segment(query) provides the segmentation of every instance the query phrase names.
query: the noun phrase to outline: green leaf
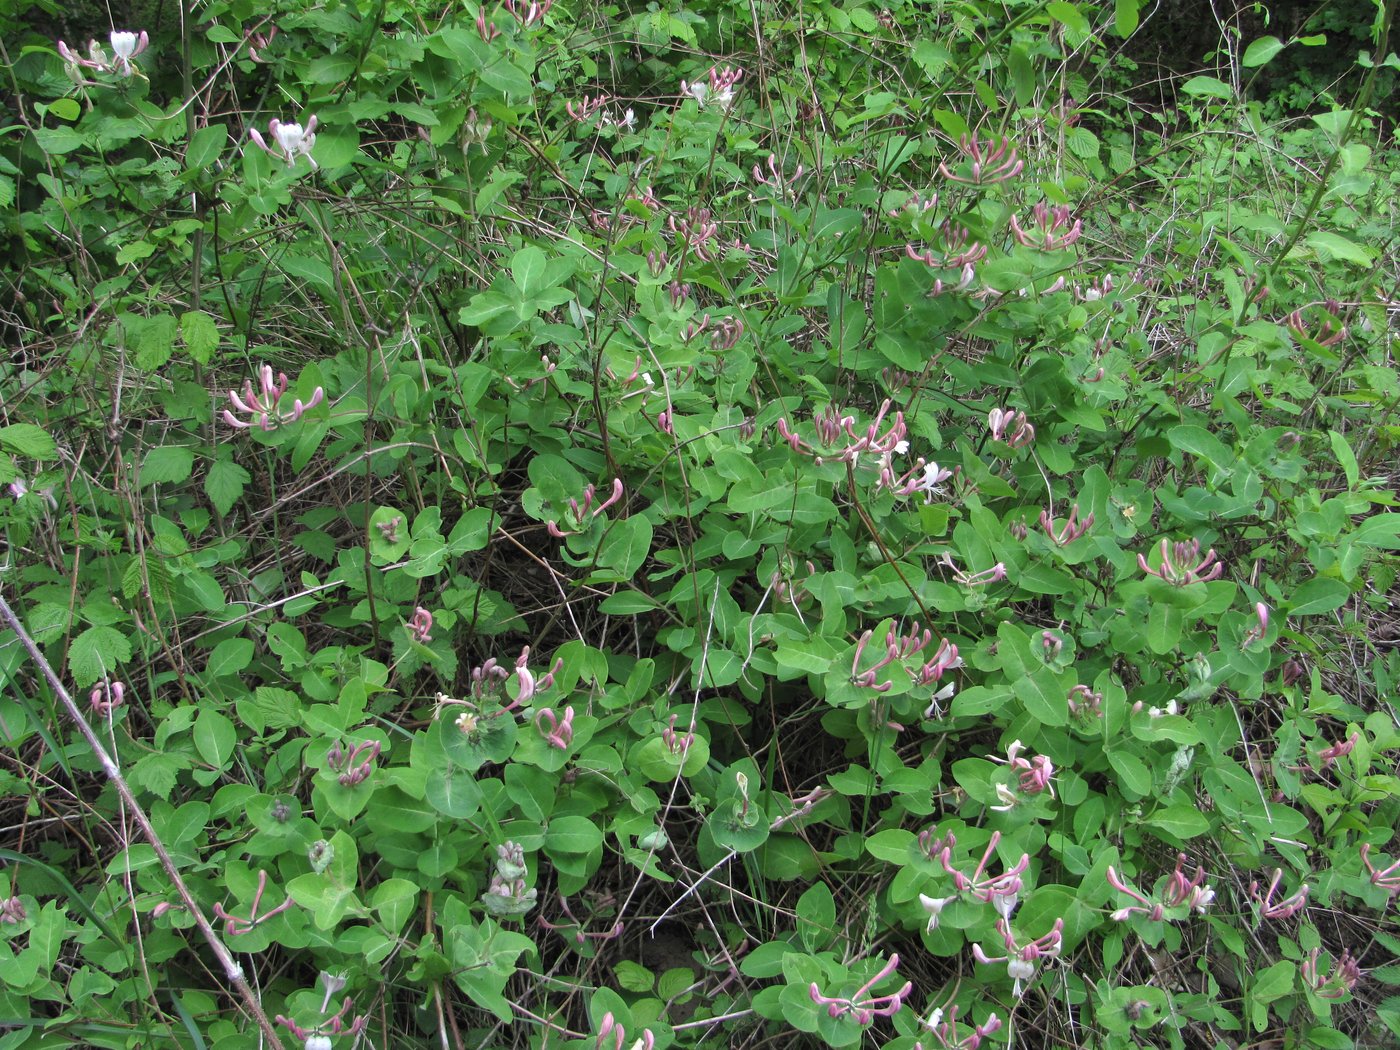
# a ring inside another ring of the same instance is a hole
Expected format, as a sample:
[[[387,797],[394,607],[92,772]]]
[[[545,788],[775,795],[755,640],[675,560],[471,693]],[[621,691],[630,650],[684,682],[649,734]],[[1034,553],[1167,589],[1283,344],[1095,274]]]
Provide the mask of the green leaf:
[[[1369,250],[1347,238],[1332,232],[1318,230],[1309,234],[1306,239],[1306,243],[1321,255],[1325,261],[1333,259],[1354,264],[1363,267],[1370,267],[1374,261]]]
[[[227,515],[242,496],[246,485],[251,479],[249,472],[231,458],[222,458],[211,464],[204,480],[204,489],[211,502],[221,515]]]
[[[1174,805],[1158,810],[1142,821],[1145,825],[1160,829],[1177,840],[1186,840],[1206,833],[1210,827],[1209,819],[1197,807],[1186,805]]]
[[[194,725],[193,738],[197,752],[209,765],[221,770],[226,766],[237,743],[237,732],[232,721],[218,710],[206,707],[201,710]]]
[[[173,314],[160,314],[150,318],[142,318],[124,314],[123,322],[129,349],[132,353],[137,367],[149,371],[160,369],[167,363],[171,355],[178,322]]]
[[[598,558],[600,566],[613,570],[620,580],[629,580],[637,573],[650,551],[653,534],[651,522],[640,514],[633,517],[610,523],[607,533],[599,549]]]
[[[188,479],[192,471],[193,463],[193,453],[191,449],[181,446],[168,445],[153,447],[147,452],[140,467],[140,480],[142,487],[160,484],[177,484]]]
[[[1259,67],[1267,63],[1285,48],[1285,44],[1274,36],[1264,36],[1251,42],[1246,49],[1241,59],[1241,64],[1247,68]]]
[[[80,688],[84,688],[108,676],[115,677],[118,665],[125,663],[131,659],[132,652],[129,640],[112,626],[96,626],[88,629],[77,636],[70,646],[68,656],[69,669],[75,683]]]
[[[1292,991],[1298,968],[1296,963],[1286,960],[1274,964],[1258,973],[1251,989],[1252,997],[1257,1001],[1267,1003],[1272,1002]]]
[[[1140,22],[1139,13],[1144,0],[1115,0],[1115,31],[1121,36],[1126,38],[1136,31]]]
[[[512,278],[523,296],[527,298],[534,298],[545,289],[544,275],[546,270],[547,261],[544,252],[538,247],[532,245],[521,249],[513,256],[510,265]]]
[[[220,642],[211,653],[206,665],[206,676],[207,680],[236,675],[247,667],[251,661],[254,649],[253,641],[245,638],[232,638]]]
[[[1314,577],[1303,584],[1294,592],[1288,606],[1288,616],[1315,615],[1332,611],[1345,605],[1351,594],[1351,588],[1341,581],[1333,578]]]
[[[144,240],[137,240],[121,248],[117,253],[115,261],[119,266],[124,266],[130,263],[148,258],[156,252],[156,246]]]
[[[1198,97],[1213,97],[1228,101],[1235,99],[1234,92],[1229,85],[1215,78],[1206,76],[1197,76],[1187,81],[1182,87],[1182,91],[1190,95]]]
[[[220,155],[229,138],[227,125],[219,124],[205,127],[195,132],[186,150],[185,159],[186,171],[200,171],[213,165]]]
[[[833,938],[836,928],[836,906],[831,890],[824,882],[814,883],[799,899],[796,907],[798,932],[808,952],[816,952],[824,948]]]
[[[602,844],[604,834],[595,823],[585,816],[560,816],[550,821],[545,833],[544,847],[548,852],[580,855],[589,853]]]
[[[1034,99],[1036,87],[1035,70],[1026,48],[1019,43],[1008,49],[1007,62],[1018,106],[1029,106]]]
[[[55,441],[47,432],[37,425],[26,423],[14,423],[0,428],[0,445],[11,452],[38,460],[53,459],[57,454]]]
[[[66,126],[53,128],[36,128],[33,133],[35,140],[44,152],[51,155],[64,155],[85,145],[87,140],[85,135],[74,128]]]
[[[651,992],[655,983],[655,978],[651,971],[637,963],[630,960],[621,960],[612,969],[619,986],[626,991],[636,994],[645,994]]]
[[[188,311],[181,315],[179,323],[181,337],[191,358],[201,364],[208,364],[219,344],[219,333],[214,319],[208,314],[202,311]]]

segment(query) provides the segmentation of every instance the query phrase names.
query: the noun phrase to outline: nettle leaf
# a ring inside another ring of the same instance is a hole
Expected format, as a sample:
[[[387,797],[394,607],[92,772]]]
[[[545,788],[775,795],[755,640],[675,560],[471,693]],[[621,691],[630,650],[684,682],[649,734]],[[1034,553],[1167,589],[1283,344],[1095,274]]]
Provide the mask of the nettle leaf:
[[[34,424],[14,423],[0,428],[0,446],[16,454],[39,460],[53,459],[57,453],[56,441],[42,428]]]
[[[143,458],[140,468],[140,480],[143,487],[160,484],[176,484],[187,480],[192,472],[194,458],[192,450],[186,447],[170,445],[152,447]]]
[[[85,688],[104,678],[115,676],[119,665],[130,661],[132,653],[131,644],[127,637],[113,627],[99,626],[89,628],[74,638],[68,653],[69,670],[78,688]]]
[[[247,470],[231,458],[231,450],[221,453],[221,458],[211,464],[205,477],[204,484],[205,493],[221,515],[227,515],[242,497],[247,483],[251,480],[251,476]]]

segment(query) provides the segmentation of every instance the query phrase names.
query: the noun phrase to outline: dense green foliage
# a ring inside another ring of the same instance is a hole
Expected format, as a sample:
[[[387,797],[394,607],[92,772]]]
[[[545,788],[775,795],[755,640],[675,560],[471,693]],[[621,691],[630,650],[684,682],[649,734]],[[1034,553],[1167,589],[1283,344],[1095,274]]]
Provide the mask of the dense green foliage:
[[[57,41],[34,6],[7,16],[0,204],[7,359],[0,374],[0,595],[20,620],[0,627],[0,738],[8,817],[0,867],[0,1050],[45,1047],[658,1047],[1356,1047],[1400,1040],[1397,638],[1397,155],[1383,134],[1392,11],[1376,3],[1342,95],[1264,73],[1320,42],[1310,22],[1254,37],[1222,25],[1207,66],[1171,80],[1170,103],[1148,112],[1125,45],[1164,30],[1137,0],[583,4],[213,0]]]

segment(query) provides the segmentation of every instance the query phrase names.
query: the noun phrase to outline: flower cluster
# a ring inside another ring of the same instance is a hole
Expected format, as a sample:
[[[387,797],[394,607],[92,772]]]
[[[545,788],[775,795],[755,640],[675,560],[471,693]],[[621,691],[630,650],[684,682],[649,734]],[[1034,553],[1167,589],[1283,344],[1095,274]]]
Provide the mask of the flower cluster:
[[[1400,859],[1396,860],[1387,867],[1378,870],[1368,859],[1371,848],[1370,843],[1363,843],[1360,848],[1360,857],[1368,873],[1369,880],[1373,885],[1385,889],[1389,896],[1394,897],[1400,894]]]
[[[433,618],[431,612],[421,607],[417,607],[406,626],[413,641],[426,645],[432,640],[430,633],[433,625]]]
[[[901,663],[920,653],[931,643],[934,636],[931,630],[924,628],[916,621],[908,635],[903,635],[892,625],[886,633],[883,658],[862,673],[859,669],[862,657],[873,636],[873,631],[867,630],[859,638],[853,658],[851,680],[853,685],[880,693],[888,691],[892,686],[892,681],[879,682],[879,671],[896,662]],[[918,668],[905,667],[916,687],[938,683],[946,671],[963,665],[956,646],[943,637],[931,658],[920,660]],[[950,685],[934,697],[935,701],[952,696],[954,686]]]
[[[1048,206],[1042,202],[1034,205],[1030,232],[1023,228],[1014,213],[1010,221],[1014,236],[1023,246],[1039,248],[1048,251],[1063,249],[1075,243],[1081,235],[1082,223],[1078,220],[1071,221],[1071,209],[1066,206]]]
[[[1362,971],[1356,958],[1346,951],[1335,961],[1332,971],[1325,975],[1319,975],[1318,968],[1319,948],[1314,948],[1301,965],[1301,974],[1305,983],[1320,998],[1333,1000],[1342,998],[1353,990],[1362,977]]]
[[[991,761],[1007,765],[1017,777],[1017,785],[1021,795],[1030,795],[1046,792],[1053,798],[1054,792],[1052,781],[1054,767],[1048,756],[1038,755],[1030,759],[1021,757],[1020,752],[1025,748],[1020,740],[1016,740],[1009,746],[1006,759],[991,757]],[[1008,811],[1020,802],[1020,797],[1006,785],[997,783],[996,791],[1003,804],[991,808],[997,811]]]
[[[1184,586],[1197,582],[1208,582],[1219,578],[1223,572],[1223,563],[1219,562],[1213,549],[1209,550],[1203,558],[1200,554],[1200,540],[1194,538],[1188,542],[1171,542],[1163,538],[1160,545],[1161,561],[1159,569],[1153,571],[1144,555],[1138,554],[1138,565],[1144,573],[1157,577],[1174,586]]]
[[[830,997],[822,994],[816,982],[810,983],[809,994],[814,1003],[826,1006],[830,1017],[839,1018],[849,1015],[861,1026],[870,1024],[876,1016],[893,1016],[902,1008],[903,1000],[913,989],[912,982],[907,982],[896,992],[881,996],[872,995],[871,990],[878,983],[894,973],[898,965],[898,954],[892,954],[885,965],[848,997]]]
[[[110,717],[116,708],[124,703],[125,688],[123,683],[119,681],[110,683],[105,681],[92,690],[89,699],[89,705],[94,714],[104,717]]]
[[[1289,918],[1305,909],[1309,893],[1309,886],[1305,883],[1301,884],[1298,890],[1288,897],[1275,901],[1275,894],[1282,877],[1282,869],[1276,869],[1266,892],[1260,893],[1258,880],[1252,881],[1249,890],[1250,897],[1258,905],[1261,918],[1275,920],[1280,920]]]
[[[1016,147],[1004,135],[999,141],[991,138],[983,139],[974,134],[961,136],[958,143],[960,155],[969,162],[965,168],[955,172],[945,163],[940,163],[938,170],[941,176],[951,181],[971,185],[987,185],[1006,181],[1019,175],[1025,164],[1018,159]]]
[[[1050,509],[1042,511],[1039,520],[1040,525],[1053,544],[1060,547],[1064,547],[1085,535],[1094,523],[1095,518],[1092,512],[1083,519],[1079,519],[1079,507],[1077,503],[1072,506],[1070,514],[1062,527],[1056,530],[1054,518]]]
[[[582,921],[577,918],[572,911],[566,898],[561,894],[559,900],[561,912],[569,921],[556,924],[548,920],[541,914],[537,919],[538,924],[543,928],[551,931],[570,934],[573,941],[579,945],[585,945],[589,940],[605,941],[614,939],[622,935],[625,923],[618,921],[604,931],[588,933],[584,930]]]
[[[1022,982],[1033,978],[1037,961],[1041,958],[1052,958],[1059,955],[1062,945],[1063,918],[1057,919],[1051,931],[1042,937],[1023,945],[1019,945],[1005,918],[997,920],[996,928],[1003,940],[1006,954],[993,957],[986,955],[979,943],[973,946],[973,956],[982,965],[1006,962],[1008,975],[1013,979],[1013,996],[1020,998]]]
[[[346,997],[335,1015],[313,1026],[303,1027],[292,1019],[278,1014],[275,1021],[287,1028],[295,1038],[303,1040],[303,1050],[331,1050],[333,1043],[331,1037],[343,1034],[357,1037],[368,1027],[369,1015],[363,1014],[355,1017],[347,1027],[344,1020],[353,1008],[353,999]],[[332,999],[346,984],[345,976],[322,971],[319,977],[326,990],[320,1011],[323,1015],[329,1009]]]
[[[150,42],[146,30],[139,33],[115,30],[110,33],[109,40],[113,55],[109,57],[100,44],[94,40],[89,41],[88,58],[83,58],[74,52],[61,40],[57,42],[57,50],[65,62],[71,76],[76,80],[81,80],[83,69],[114,73],[125,78],[135,74],[136,69],[131,60],[146,50]]]
[[[1122,922],[1139,913],[1146,915],[1148,921],[1159,922],[1174,918],[1166,913],[1170,910],[1186,907],[1188,916],[1192,911],[1203,916],[1214,901],[1216,896],[1213,887],[1206,885],[1203,867],[1199,866],[1191,879],[1184,875],[1185,853],[1179,853],[1174,869],[1159,888],[1156,901],[1152,901],[1125,883],[1110,864],[1106,873],[1108,881],[1116,890],[1133,898],[1139,904],[1122,907],[1112,913],[1112,920]]]
[[[607,1050],[608,1044],[611,1043],[611,1050],[622,1050],[626,1039],[625,1027],[616,1020],[611,1012],[606,1012],[599,1026],[599,1031],[595,1044],[596,1050]],[[641,1036],[631,1046],[631,1050],[653,1050],[655,1043],[654,1036],[650,1029],[644,1029]]]
[[[535,716],[535,725],[537,730],[549,746],[556,749],[567,751],[571,745],[573,738],[573,729],[574,707],[567,706],[561,721],[550,707],[542,708]]]
[[[289,168],[294,166],[299,157],[305,156],[313,170],[319,167],[311,155],[316,139],[317,116],[312,115],[304,126],[299,123],[285,123],[275,118],[269,122],[269,132],[276,147],[270,146],[257,129],[251,129],[249,135],[253,142],[274,159],[283,160]]]
[[[497,848],[497,858],[490,884],[482,899],[487,911],[498,917],[519,916],[525,914],[535,906],[538,890],[527,886],[526,879],[528,873],[522,845],[513,841],[507,841]]]
[[[978,899],[991,904],[1003,919],[1008,918],[1016,905],[1024,883],[1020,877],[1029,867],[1029,854],[1024,852],[1018,862],[996,877],[985,874],[987,865],[1002,837],[1000,831],[994,831],[979,863],[970,878],[951,865],[951,854],[957,840],[950,832],[938,857],[945,871],[953,876],[955,886],[959,892],[970,892]]]
[[[277,427],[298,421],[306,411],[318,405],[324,398],[324,388],[317,386],[307,403],[295,398],[291,409],[284,411],[279,405],[288,388],[288,377],[280,372],[275,383],[270,365],[262,365],[257,372],[259,388],[255,393],[251,379],[245,382],[242,396],[236,391],[230,391],[228,396],[235,410],[247,416],[246,420],[238,418],[230,409],[223,412],[223,418],[228,425],[242,430],[256,426],[265,431],[271,431]]]
[[[290,908],[294,903],[290,895],[278,906],[260,915],[258,913],[268,880],[267,870],[259,870],[258,883],[247,918],[231,914],[226,910],[221,902],[216,902],[213,909],[215,916],[224,921],[226,935],[237,936],[250,932],[268,920]]]
[[[622,498],[624,487],[620,478],[615,478],[612,485],[612,491],[610,497],[594,506],[597,495],[596,487],[591,483],[586,486],[582,494],[582,501],[570,499],[568,524],[572,532],[564,532],[553,519],[546,523],[547,530],[554,538],[563,538],[570,534],[584,529],[595,519]]]
[[[1013,449],[1020,448],[1033,442],[1035,437],[1035,428],[1028,421],[1024,411],[1014,411],[1009,408],[995,408],[989,412],[988,421],[992,439],[996,441],[1003,441]]]
[[[708,83],[695,82],[689,84],[682,79],[680,87],[682,95],[692,97],[702,109],[711,102],[727,112],[735,100],[735,87],[745,74],[742,68],[736,69],[726,66],[722,68],[715,66],[708,71]]]
[[[997,1031],[1004,1025],[994,1012],[989,1015],[987,1020],[982,1026],[974,1026],[971,1032],[960,1039],[956,1036],[958,1007],[954,1003],[945,1010],[941,1008],[934,1009],[926,1021],[921,1022],[932,1034],[944,1050],[978,1050],[983,1040],[989,1035]],[[916,1041],[915,1050],[923,1050],[922,1043]]]
[[[373,769],[373,764],[380,752],[381,746],[378,741],[366,741],[355,745],[353,749],[347,753],[337,741],[326,754],[327,769],[338,774],[338,782],[345,787],[354,787],[368,779]]]

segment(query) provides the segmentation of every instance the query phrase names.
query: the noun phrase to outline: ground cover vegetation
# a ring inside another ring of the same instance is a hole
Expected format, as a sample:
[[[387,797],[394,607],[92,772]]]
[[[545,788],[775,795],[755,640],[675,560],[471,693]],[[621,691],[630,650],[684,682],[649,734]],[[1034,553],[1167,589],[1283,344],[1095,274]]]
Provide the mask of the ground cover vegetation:
[[[1326,46],[1328,10],[1275,21],[1269,5],[1209,6],[1210,45],[1191,68],[1140,80],[1132,44],[1174,29],[1139,0],[638,3],[203,0],[90,15],[20,4],[3,16],[0,230],[5,246],[0,385],[0,781],[0,1048],[703,1047],[1365,1047],[1400,1041],[1396,513],[1397,165],[1389,106],[1393,4],[1361,3],[1338,76],[1286,76]]]

